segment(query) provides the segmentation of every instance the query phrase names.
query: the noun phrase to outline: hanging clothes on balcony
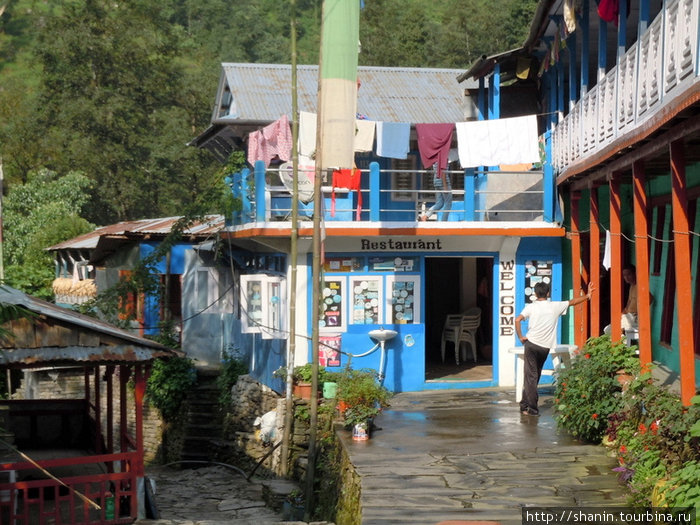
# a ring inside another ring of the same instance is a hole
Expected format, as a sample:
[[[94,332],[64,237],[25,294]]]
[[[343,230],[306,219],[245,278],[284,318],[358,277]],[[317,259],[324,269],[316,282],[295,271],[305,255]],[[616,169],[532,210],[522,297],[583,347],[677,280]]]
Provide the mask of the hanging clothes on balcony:
[[[376,151],[377,156],[399,159],[406,159],[409,151],[411,123],[399,122],[376,122],[376,129],[377,140]]]
[[[354,142],[354,152],[365,152],[372,151],[375,137],[375,122],[370,120],[358,119],[356,122]]]
[[[298,140],[299,154],[312,159],[315,157],[316,141],[317,115],[314,113],[300,111],[299,116],[299,136]]]
[[[352,169],[348,169],[334,170],[332,177],[331,210],[331,217],[335,217],[335,188],[345,188],[351,190],[356,191],[357,195],[356,221],[360,221],[361,217],[362,205],[361,178],[361,173],[359,169],[354,168]]]
[[[291,161],[292,141],[292,136],[287,115],[283,115],[281,118],[260,130],[250,133],[248,140],[248,162],[252,165],[260,159],[264,162],[266,167],[269,166],[271,160],[276,156],[285,161]]]
[[[456,123],[459,158],[462,168],[508,164],[534,163],[539,161],[539,154],[536,115],[522,117]]]
[[[619,7],[619,0],[601,0],[598,4],[598,13],[600,18],[606,22],[613,22],[616,26],[618,25]]]
[[[455,127],[455,123],[438,123],[436,124],[415,124],[416,128],[418,147],[423,167],[427,169],[437,163],[437,175],[442,177],[442,171],[446,169],[448,163],[450,148]]]

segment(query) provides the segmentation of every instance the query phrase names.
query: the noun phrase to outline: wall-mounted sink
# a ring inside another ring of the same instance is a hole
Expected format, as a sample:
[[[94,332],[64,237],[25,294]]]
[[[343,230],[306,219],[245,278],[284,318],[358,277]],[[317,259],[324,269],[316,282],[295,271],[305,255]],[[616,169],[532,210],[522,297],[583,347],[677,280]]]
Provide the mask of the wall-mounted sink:
[[[375,329],[370,331],[369,336],[373,339],[382,343],[395,337],[399,332],[389,329],[379,328],[381,329]]]

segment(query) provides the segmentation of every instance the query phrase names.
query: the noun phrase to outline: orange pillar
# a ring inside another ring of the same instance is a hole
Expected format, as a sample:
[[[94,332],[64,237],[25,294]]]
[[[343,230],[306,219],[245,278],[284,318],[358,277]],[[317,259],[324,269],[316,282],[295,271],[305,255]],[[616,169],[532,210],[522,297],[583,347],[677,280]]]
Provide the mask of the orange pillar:
[[[570,235],[571,247],[572,279],[573,297],[579,297],[584,281],[582,273],[582,262],[579,208],[580,192],[571,192],[570,197],[571,229]],[[574,307],[574,343],[581,349],[588,337],[587,330],[587,304],[583,303]]]
[[[610,193],[610,249],[611,253],[610,282],[610,304],[611,326],[611,339],[616,342],[622,338],[621,317],[623,306],[622,251],[621,205],[619,173],[614,173],[609,183]]]
[[[694,347],[692,287],[690,238],[688,216],[688,206],[685,168],[684,145],[683,140],[671,142],[670,147],[672,190],[672,202],[676,289],[680,366],[681,400],[686,405],[690,405],[690,399],[695,395],[695,366]]]
[[[590,282],[594,287],[590,302],[590,330],[591,336],[598,337],[602,332],[600,321],[600,233],[599,219],[598,196],[597,187],[590,186],[590,253]]]
[[[643,160],[633,163],[633,189],[634,193],[633,200],[634,209],[636,268],[636,276],[638,299],[639,340],[640,362],[646,364],[652,362],[650,290],[649,288],[650,264],[648,206],[645,184],[646,180]]]

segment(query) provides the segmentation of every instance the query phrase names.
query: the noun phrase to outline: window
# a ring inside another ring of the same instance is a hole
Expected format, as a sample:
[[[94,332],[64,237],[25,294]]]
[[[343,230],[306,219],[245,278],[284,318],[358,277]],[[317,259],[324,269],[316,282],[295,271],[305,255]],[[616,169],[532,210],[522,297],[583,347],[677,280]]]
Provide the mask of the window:
[[[393,275],[386,277],[387,290],[386,303],[386,322],[394,324],[414,324],[420,322],[420,277],[408,275]]]
[[[351,315],[350,324],[381,324],[383,321],[383,314],[382,281],[381,277],[358,276],[350,278],[351,302]]]
[[[391,171],[391,200],[395,202],[414,202],[417,179],[416,167],[417,161],[415,155],[409,155],[407,159],[392,159]]]
[[[325,278],[322,284],[321,296],[321,309],[319,323],[320,330],[325,331],[344,331],[346,327],[346,280],[344,277],[334,277],[330,278]]]
[[[283,277],[258,274],[260,275],[241,275],[241,321],[243,333],[261,333],[263,339],[286,339],[287,335],[286,326],[286,281]]]
[[[234,294],[233,288],[229,274],[226,270],[221,271],[217,268],[211,267],[201,267],[197,269],[195,285],[196,289],[196,306],[197,312],[218,313],[233,313]]]

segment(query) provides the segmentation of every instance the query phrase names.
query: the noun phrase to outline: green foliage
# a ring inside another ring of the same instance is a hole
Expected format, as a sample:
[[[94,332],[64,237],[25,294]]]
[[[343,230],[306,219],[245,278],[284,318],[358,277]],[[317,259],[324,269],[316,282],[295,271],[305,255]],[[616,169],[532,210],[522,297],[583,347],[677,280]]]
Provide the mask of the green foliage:
[[[345,426],[351,427],[358,423],[364,423],[378,415],[382,409],[388,407],[391,394],[385,387],[378,382],[377,372],[369,369],[357,369],[345,368],[337,377],[336,381],[338,386],[336,399],[343,402],[347,407],[343,415]]]
[[[167,359],[158,359],[153,363],[150,376],[147,383],[146,396],[149,402],[160,411],[163,418],[167,421],[174,419],[177,415],[189,391],[196,383],[196,372],[192,362],[189,358],[174,357]]]
[[[673,508],[680,508],[695,507],[697,513],[700,506],[700,460],[693,460],[688,462],[672,474],[664,485],[661,494],[664,505]],[[700,523],[700,516],[696,516],[696,523]]]
[[[248,373],[248,367],[246,363],[237,356],[237,352],[230,353],[225,351],[222,358],[221,370],[216,382],[220,391],[219,396],[219,404],[223,407],[229,406],[231,402],[231,390],[238,380],[239,377]]]
[[[13,185],[4,201],[3,215],[4,225],[7,233],[3,247],[6,264],[6,283],[27,293],[46,299],[52,298],[51,283],[55,276],[53,257],[44,248],[93,230],[94,226],[80,216],[89,199],[90,179],[77,172],[71,172],[61,177],[56,173],[45,169],[30,173],[26,183]]]
[[[589,339],[581,350],[574,357],[569,368],[560,370],[557,379],[555,397],[556,419],[559,426],[565,429],[574,436],[592,442],[600,442],[606,431],[609,415],[619,408],[622,387],[617,378],[618,371],[625,371],[633,375],[639,371],[639,362],[634,349],[625,345],[622,341],[613,343],[607,334],[600,337]]]
[[[659,485],[664,486],[663,497],[672,489],[677,490],[678,498],[693,497],[694,491],[689,487],[683,485],[683,478],[691,479],[699,474],[686,466],[700,458],[700,437],[691,430],[700,418],[700,396],[696,396],[689,407],[684,406],[677,395],[652,380],[650,373],[644,373],[634,380],[622,396],[619,410],[610,415],[607,442],[614,446],[620,466],[616,469],[620,474],[621,479],[629,485],[632,495],[630,504],[644,506],[655,506],[659,502],[654,500]],[[663,482],[670,479],[674,482]]]

